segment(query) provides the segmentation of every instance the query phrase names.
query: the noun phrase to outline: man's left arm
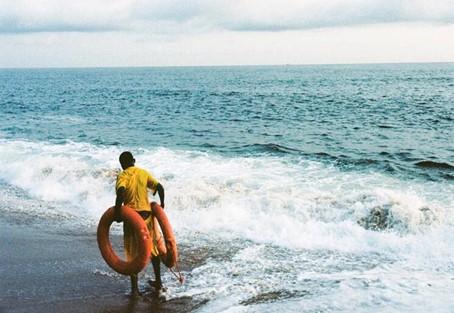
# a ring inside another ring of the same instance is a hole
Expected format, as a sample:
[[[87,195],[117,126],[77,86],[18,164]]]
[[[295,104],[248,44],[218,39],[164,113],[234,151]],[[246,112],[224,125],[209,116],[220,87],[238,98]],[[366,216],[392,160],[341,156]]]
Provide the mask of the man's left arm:
[[[153,192],[153,197],[156,193],[157,192],[158,193],[160,200],[160,204],[163,209],[164,209],[165,205],[165,195],[164,188],[161,183],[160,183],[149,173],[148,172],[147,184],[148,188],[150,188]]]
[[[161,206],[164,210],[165,205],[164,201],[165,199],[165,195],[164,188],[159,182],[156,187],[156,189],[160,199]]]

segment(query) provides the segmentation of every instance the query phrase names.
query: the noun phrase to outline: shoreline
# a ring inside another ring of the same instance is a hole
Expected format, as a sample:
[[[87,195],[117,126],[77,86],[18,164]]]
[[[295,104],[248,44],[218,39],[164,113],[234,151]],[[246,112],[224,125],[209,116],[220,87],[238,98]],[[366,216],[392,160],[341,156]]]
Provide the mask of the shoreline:
[[[189,312],[204,304],[189,297],[174,298],[167,301],[162,301],[153,296],[152,290],[142,287],[146,284],[143,273],[140,278],[142,297],[135,299],[129,298],[129,278],[116,273],[106,265],[99,252],[96,239],[96,233],[70,234],[66,233],[53,233],[54,229],[47,230],[39,225],[13,225],[2,219],[0,223],[0,249],[1,253],[0,258],[0,274],[2,278],[0,282],[0,313],[43,312],[112,312],[119,313],[142,312]],[[194,264],[190,262],[181,264],[181,268],[186,269]],[[120,236],[116,235],[113,241],[120,240]],[[146,273],[152,272],[148,265]]]

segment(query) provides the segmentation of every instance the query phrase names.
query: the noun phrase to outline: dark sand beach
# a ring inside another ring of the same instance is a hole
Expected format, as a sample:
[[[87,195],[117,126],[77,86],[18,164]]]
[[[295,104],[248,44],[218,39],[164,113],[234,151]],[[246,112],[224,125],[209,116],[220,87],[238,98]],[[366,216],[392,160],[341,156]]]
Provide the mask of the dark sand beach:
[[[110,269],[105,264],[99,252],[94,231],[90,234],[84,233],[79,235],[62,232],[50,231],[41,226],[19,225],[11,225],[2,221],[0,229],[0,278],[0,313],[39,312],[179,312],[188,312],[194,309],[200,304],[188,297],[177,298],[166,301],[160,300],[153,296],[152,290],[148,289],[142,274],[141,289],[144,295],[138,299],[133,299],[128,296],[129,288],[129,282],[128,278],[116,274]],[[188,268],[189,263],[183,263],[181,268]],[[171,275],[164,268],[165,275]],[[153,272],[149,267],[146,272]],[[120,241],[117,236],[114,241]]]

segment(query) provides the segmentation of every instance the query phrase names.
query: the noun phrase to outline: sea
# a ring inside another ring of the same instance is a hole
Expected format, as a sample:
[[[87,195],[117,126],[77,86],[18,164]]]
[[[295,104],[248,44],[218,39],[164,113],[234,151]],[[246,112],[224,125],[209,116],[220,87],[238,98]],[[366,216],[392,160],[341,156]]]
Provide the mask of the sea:
[[[67,69],[0,69],[0,222],[12,224],[26,222],[52,230],[95,234],[97,224],[104,211],[114,204],[116,176],[120,170],[118,155],[126,149],[134,154],[137,166],[147,169],[162,183],[166,192],[166,210],[180,244],[188,252],[180,258],[192,258],[193,266],[183,271],[187,281],[181,286],[168,271],[163,276],[172,298],[189,297],[202,301],[196,312],[454,312],[454,63],[428,64],[317,65],[202,67],[87,68]],[[97,274],[106,272],[90,264],[86,270]],[[118,223],[111,231],[122,232]],[[104,275],[116,275],[111,269]]]

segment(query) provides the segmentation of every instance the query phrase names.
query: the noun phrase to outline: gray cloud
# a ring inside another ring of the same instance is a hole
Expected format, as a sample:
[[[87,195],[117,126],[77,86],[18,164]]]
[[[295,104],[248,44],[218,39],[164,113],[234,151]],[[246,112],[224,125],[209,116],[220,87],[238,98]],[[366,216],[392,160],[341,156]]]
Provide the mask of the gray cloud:
[[[307,29],[342,26],[350,26],[383,23],[410,22],[449,23],[454,23],[454,1],[449,1],[403,0],[399,1],[383,0],[370,0],[366,1],[352,0],[312,1],[279,1],[275,0],[261,1],[251,0],[226,9],[228,18],[218,20],[223,28],[231,30],[244,31],[277,31]]]
[[[73,24],[62,22],[55,21],[42,24],[25,25],[16,20],[9,20],[0,22],[0,33],[18,34],[23,33],[57,32],[96,32],[117,31],[123,29],[120,25],[107,25],[85,24]]]
[[[233,31],[274,31],[299,30],[330,27],[363,25],[381,23],[408,22],[454,23],[454,1],[402,0],[333,0],[329,1],[299,0],[183,0],[157,0],[153,1],[139,0],[83,0],[67,2],[56,0],[10,0],[0,0],[0,33],[61,32],[95,32],[124,30],[156,33],[198,31],[217,29]]]
[[[21,33],[44,32],[89,32],[112,31],[124,29],[131,17],[128,12],[130,4],[125,1],[119,0],[114,1],[94,0],[96,1],[81,0],[68,2],[55,0],[0,0],[0,33]]]

